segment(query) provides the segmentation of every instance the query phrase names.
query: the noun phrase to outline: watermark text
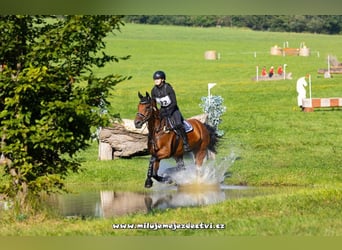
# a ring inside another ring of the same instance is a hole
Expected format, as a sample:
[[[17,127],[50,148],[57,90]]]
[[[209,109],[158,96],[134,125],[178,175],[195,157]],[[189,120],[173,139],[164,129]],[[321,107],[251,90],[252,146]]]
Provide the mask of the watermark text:
[[[225,224],[218,223],[202,223],[204,222],[196,223],[153,223],[145,222],[147,223],[135,224],[128,224],[124,223],[120,224],[112,224],[112,228],[115,230],[125,229],[132,230],[159,230],[166,229],[174,231],[176,230],[193,229],[198,230],[213,229],[217,229],[222,230],[220,229],[225,229]]]

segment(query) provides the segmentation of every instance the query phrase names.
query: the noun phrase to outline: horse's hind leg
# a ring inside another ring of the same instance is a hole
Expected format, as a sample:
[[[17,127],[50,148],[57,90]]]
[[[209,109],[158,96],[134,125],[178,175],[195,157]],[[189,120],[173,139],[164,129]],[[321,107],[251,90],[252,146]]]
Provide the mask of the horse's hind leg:
[[[196,152],[195,155],[195,164],[199,169],[203,164],[205,157],[206,159],[207,154],[207,150],[200,150]]]
[[[207,150],[206,150],[200,149],[202,150],[197,151],[195,155],[195,162],[197,175],[198,177],[202,175],[203,171],[202,167],[205,157],[206,159],[207,154]]]

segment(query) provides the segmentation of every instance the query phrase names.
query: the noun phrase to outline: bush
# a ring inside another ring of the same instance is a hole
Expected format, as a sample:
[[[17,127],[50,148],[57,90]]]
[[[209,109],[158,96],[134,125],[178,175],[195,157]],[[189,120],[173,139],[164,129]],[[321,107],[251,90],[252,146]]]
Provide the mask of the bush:
[[[224,99],[220,96],[210,96],[210,98],[208,97],[203,97],[201,98],[202,104],[201,102],[200,106],[205,113],[208,114],[208,121],[209,125],[213,126],[216,130],[217,135],[222,136],[223,136],[224,132],[223,130],[218,130],[218,125],[222,122],[221,118],[222,114],[226,111],[226,107],[223,104]]]

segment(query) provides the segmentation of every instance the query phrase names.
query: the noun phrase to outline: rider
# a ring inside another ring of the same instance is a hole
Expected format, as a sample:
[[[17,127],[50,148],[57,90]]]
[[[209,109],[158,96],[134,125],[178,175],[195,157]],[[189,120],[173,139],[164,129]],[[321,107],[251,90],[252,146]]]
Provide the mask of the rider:
[[[161,118],[168,118],[171,120],[173,129],[181,136],[183,140],[184,150],[188,152],[192,150],[189,147],[187,135],[184,128],[183,123],[183,118],[180,112],[177,104],[176,95],[172,87],[169,83],[165,82],[166,76],[163,71],[156,71],[153,75],[155,85],[152,89],[151,94],[153,99],[161,106],[160,111]]]

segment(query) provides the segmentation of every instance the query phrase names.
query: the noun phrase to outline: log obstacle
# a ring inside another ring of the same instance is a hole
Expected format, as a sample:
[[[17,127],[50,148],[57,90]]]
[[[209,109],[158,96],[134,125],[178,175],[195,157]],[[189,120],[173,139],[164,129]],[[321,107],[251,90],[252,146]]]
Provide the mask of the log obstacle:
[[[282,48],[275,46],[273,47],[271,47],[271,51],[270,52],[271,55],[288,56],[306,56],[304,57],[310,56],[310,49],[306,47],[296,48]]]
[[[303,101],[303,111],[306,112],[313,112],[314,110],[314,108],[325,108],[342,107],[342,98],[336,97],[332,98],[311,98],[313,99],[308,98],[304,98]]]
[[[147,137],[148,131],[145,127],[139,131],[135,129],[133,120],[123,119],[123,123],[115,123],[110,127],[102,128],[99,134],[99,154],[98,156],[99,160],[112,160],[118,158],[130,158],[134,156],[144,155],[148,155],[147,142]]]
[[[284,48],[283,51],[283,55],[286,56],[296,56],[300,55],[300,49],[298,48]]]
[[[332,67],[329,69],[318,69],[318,72],[316,73],[320,74],[324,74],[328,72],[328,73],[333,74],[342,74],[342,66],[338,66],[340,67]]]

